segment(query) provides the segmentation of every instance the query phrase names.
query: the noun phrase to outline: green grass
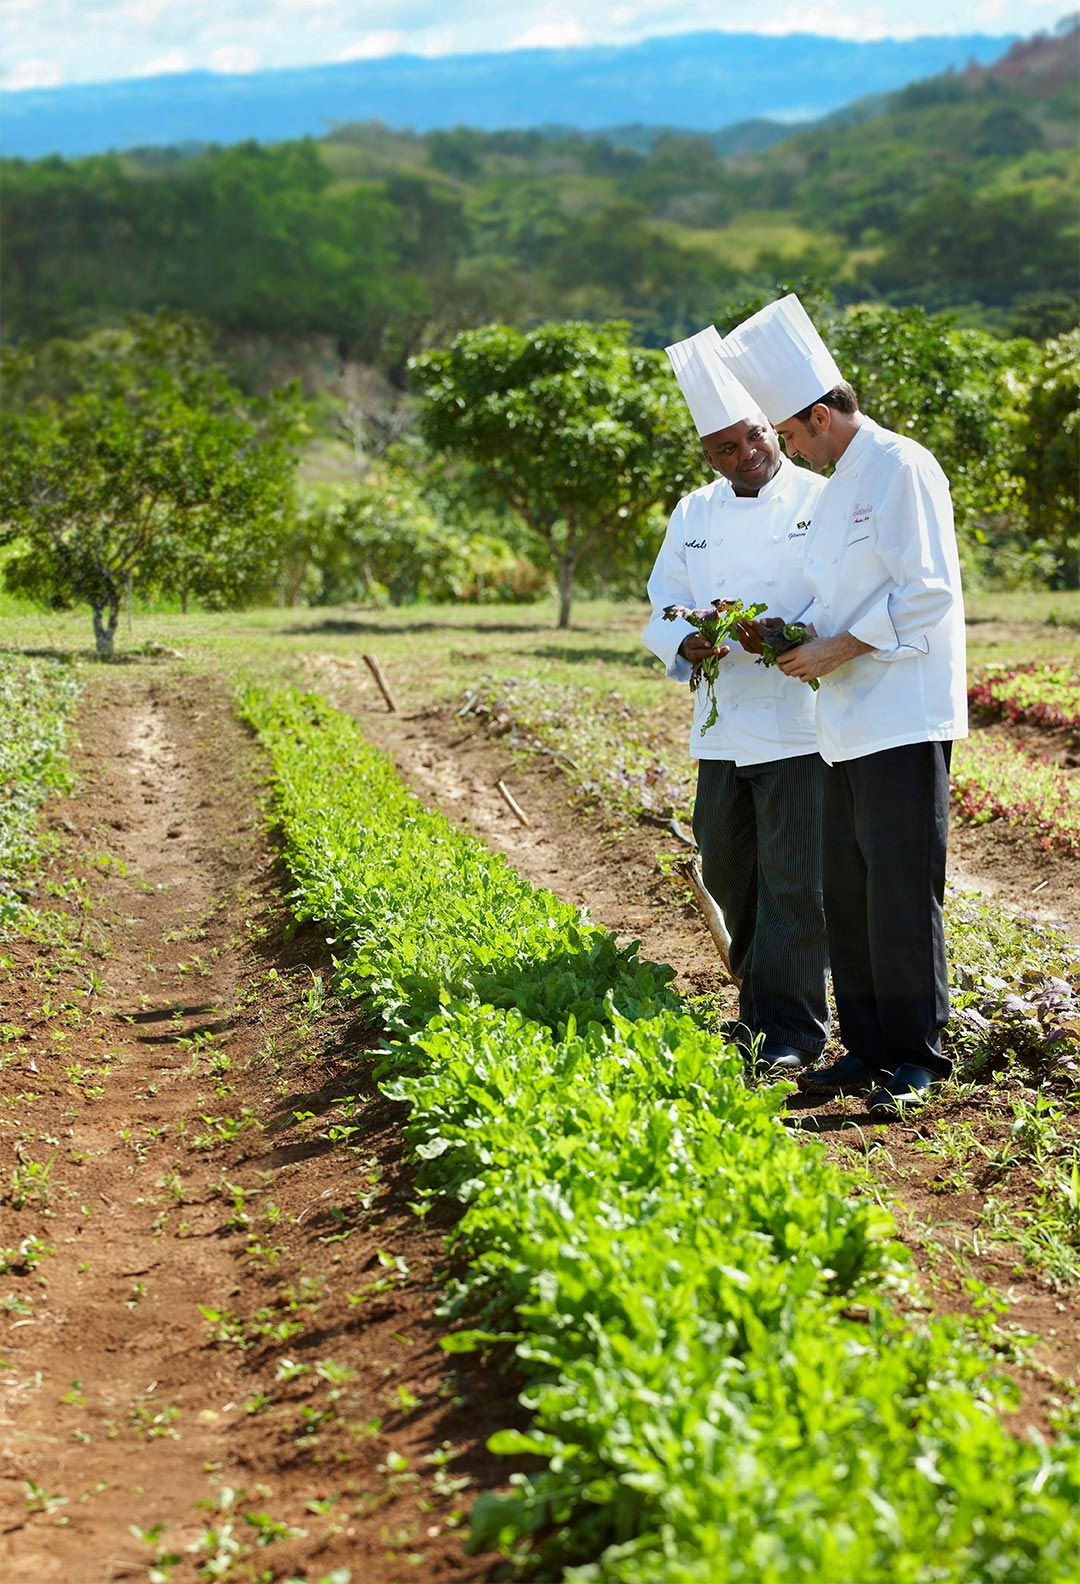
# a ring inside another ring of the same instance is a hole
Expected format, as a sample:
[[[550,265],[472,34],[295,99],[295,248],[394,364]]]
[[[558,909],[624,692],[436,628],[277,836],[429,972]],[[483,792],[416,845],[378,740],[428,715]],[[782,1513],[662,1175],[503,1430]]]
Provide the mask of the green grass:
[[[643,601],[577,600],[569,631],[556,629],[556,603],[549,599],[527,606],[416,605],[400,608],[266,608],[248,611],[184,615],[148,610],[136,600],[130,621],[124,613],[118,633],[118,654],[133,654],[150,641],[178,648],[195,664],[220,667],[230,674],[282,674],[312,651],[355,658],[365,649],[377,654],[408,707],[453,696],[485,672],[501,676],[550,676],[553,680],[615,690],[634,707],[670,712],[679,695],[639,639],[649,611]],[[969,665],[1080,659],[1080,592],[1020,592],[974,595],[968,601]],[[89,612],[45,613],[24,605],[0,603],[0,651],[30,649],[89,655],[92,647]]]

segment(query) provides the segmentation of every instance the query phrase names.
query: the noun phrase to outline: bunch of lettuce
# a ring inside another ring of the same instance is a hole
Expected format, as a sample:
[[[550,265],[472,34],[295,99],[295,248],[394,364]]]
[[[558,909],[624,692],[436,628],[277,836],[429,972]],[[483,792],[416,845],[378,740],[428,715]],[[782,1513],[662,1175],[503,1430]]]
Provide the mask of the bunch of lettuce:
[[[756,620],[768,607],[763,603],[744,606],[740,600],[717,600],[713,601],[710,606],[696,609],[677,604],[667,606],[663,613],[666,620],[684,620],[696,629],[714,648],[719,648],[741,623]],[[708,690],[709,710],[701,728],[703,736],[718,720],[718,707],[715,688],[722,656],[710,655],[692,663],[690,687],[695,693],[704,681]]]
[[[779,618],[771,618],[760,624],[767,634],[762,643],[762,650],[758,663],[768,667],[774,666],[781,655],[806,642],[811,636],[807,627],[800,622],[786,623]],[[814,692],[819,690],[819,681],[815,678],[809,680],[808,685]]]

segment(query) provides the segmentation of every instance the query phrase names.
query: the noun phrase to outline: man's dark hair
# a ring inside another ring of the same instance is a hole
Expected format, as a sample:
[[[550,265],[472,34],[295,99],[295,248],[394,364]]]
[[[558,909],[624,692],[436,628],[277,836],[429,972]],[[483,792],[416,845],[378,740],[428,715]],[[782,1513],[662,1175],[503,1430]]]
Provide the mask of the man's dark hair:
[[[858,410],[858,402],[856,394],[850,383],[844,381],[822,395],[813,403],[794,415],[797,420],[805,424],[810,420],[813,408],[817,405],[825,405],[849,416]]]

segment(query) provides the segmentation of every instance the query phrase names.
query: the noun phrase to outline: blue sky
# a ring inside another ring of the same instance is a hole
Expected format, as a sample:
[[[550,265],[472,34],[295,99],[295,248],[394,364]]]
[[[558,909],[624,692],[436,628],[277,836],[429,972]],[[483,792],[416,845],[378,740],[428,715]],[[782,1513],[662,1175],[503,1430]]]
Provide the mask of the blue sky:
[[[902,8],[852,0],[760,0],[731,19],[711,0],[628,0],[614,4],[577,0],[569,4],[530,0],[344,0],[65,0],[0,0],[1,81],[8,90],[82,81],[147,76],[198,69],[232,72],[405,53],[446,56],[459,53],[632,41],[653,35],[720,29],[777,34],[798,31],[858,39],[966,32],[1025,33],[1052,27],[1069,8],[1065,0],[906,0]]]

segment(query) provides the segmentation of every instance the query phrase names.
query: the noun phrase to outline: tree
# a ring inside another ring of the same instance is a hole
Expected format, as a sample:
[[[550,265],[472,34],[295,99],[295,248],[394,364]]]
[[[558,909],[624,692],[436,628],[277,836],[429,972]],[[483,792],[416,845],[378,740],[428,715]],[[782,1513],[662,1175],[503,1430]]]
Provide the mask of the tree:
[[[459,334],[449,347],[413,360],[410,366],[426,398],[420,429],[432,447],[470,460],[494,496],[512,508],[554,562],[560,595],[559,627],[568,627],[575,573],[582,562],[635,531],[658,506],[669,506],[702,480],[703,469],[682,400],[662,354],[629,346],[626,324],[590,325],[567,321],[524,333],[501,324]]]
[[[299,426],[299,400],[291,387],[264,401],[246,398],[211,360],[206,332],[187,319],[142,318],[123,331],[6,354],[7,400],[1,425],[6,466],[0,484],[0,545],[14,547],[4,566],[5,585],[57,608],[90,605],[98,658],[111,659],[121,602],[126,594],[168,590],[219,605],[235,605],[266,586],[273,573],[276,545],[292,506],[292,444]]]
[[[271,146],[250,142],[162,160],[110,155],[81,160],[12,161],[5,169],[2,257],[8,336],[57,336],[102,323],[116,323],[129,309],[185,311],[233,335],[267,331],[277,336],[333,335],[345,351],[373,358],[397,327],[429,312],[428,291],[416,271],[403,265],[398,243],[407,240],[411,216],[388,200],[377,182],[339,184],[316,143],[306,140]]]
[[[1076,530],[1080,512],[1077,458],[1080,429],[1080,328],[1047,343],[1042,349],[1032,382],[1019,434],[1016,468],[1022,479],[1029,512],[1038,531],[1047,537],[1058,561],[1057,576],[1064,587],[1080,588],[1080,533]]]
[[[549,578],[518,553],[485,521],[483,514],[468,524],[452,522],[426,499],[414,470],[383,461],[375,467],[361,485],[335,501],[311,508],[297,521],[297,538],[306,540],[308,568],[318,574],[315,602],[330,604],[359,598],[377,605],[387,602],[396,607],[419,600],[487,602],[536,599],[544,590]]]
[[[1077,237],[1074,196],[1067,184],[1048,181],[1043,184],[972,192],[965,181],[960,181],[908,204],[893,220],[885,248],[859,268],[859,277],[875,291],[902,301],[918,300],[933,308],[973,300],[1004,307],[1032,293],[1075,292]]]

